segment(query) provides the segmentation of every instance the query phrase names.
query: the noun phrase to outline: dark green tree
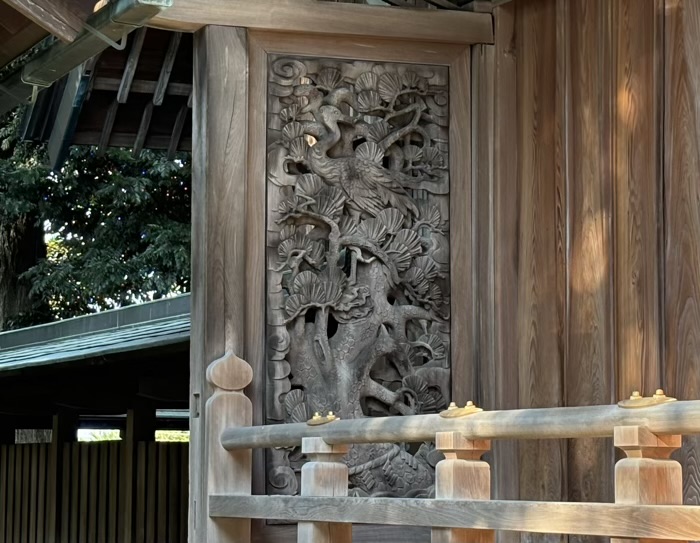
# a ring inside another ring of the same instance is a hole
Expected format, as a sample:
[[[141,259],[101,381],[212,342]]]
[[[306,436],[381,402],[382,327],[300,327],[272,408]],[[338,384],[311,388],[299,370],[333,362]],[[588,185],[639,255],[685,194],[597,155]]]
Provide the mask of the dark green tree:
[[[173,161],[166,159],[163,153],[146,151],[137,159],[128,150],[112,149],[101,155],[92,147],[73,147],[60,172],[49,172],[43,165],[43,147],[17,141],[18,114],[9,117],[0,129],[0,326],[7,328],[33,324],[131,304],[190,290],[190,159],[185,154]]]

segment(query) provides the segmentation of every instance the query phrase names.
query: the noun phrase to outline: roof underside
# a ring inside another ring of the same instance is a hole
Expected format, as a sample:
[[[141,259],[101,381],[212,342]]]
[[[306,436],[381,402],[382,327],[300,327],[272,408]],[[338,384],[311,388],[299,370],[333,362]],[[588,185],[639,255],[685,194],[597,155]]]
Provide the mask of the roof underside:
[[[137,155],[142,148],[163,149],[172,157],[178,151],[191,150],[192,34],[144,28],[131,32],[125,50],[107,49],[41,93],[25,120],[25,139],[48,142],[52,167],[62,164],[70,144],[96,145],[103,149],[109,146],[134,148]],[[0,2],[0,66],[4,65],[47,35],[46,31],[4,3]],[[471,10],[490,3],[483,0],[350,0],[346,3],[385,5],[407,8]],[[17,0],[3,0],[9,4]]]

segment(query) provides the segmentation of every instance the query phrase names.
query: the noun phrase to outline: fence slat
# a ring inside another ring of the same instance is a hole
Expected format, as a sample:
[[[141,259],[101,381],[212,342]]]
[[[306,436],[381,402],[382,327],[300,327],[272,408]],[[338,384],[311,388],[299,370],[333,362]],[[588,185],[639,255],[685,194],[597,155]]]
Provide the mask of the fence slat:
[[[36,539],[37,543],[44,543],[48,523],[48,519],[46,515],[46,479],[48,456],[48,444],[40,444],[38,452],[38,470],[37,493],[37,535]]]
[[[5,535],[5,531],[7,523],[6,517],[8,513],[8,500],[7,496],[8,478],[7,464],[8,458],[8,445],[0,445],[0,543],[6,543],[7,539]]]
[[[167,536],[167,505],[168,483],[168,476],[167,472],[168,466],[168,445],[165,443],[157,443],[157,448],[158,478],[157,485],[158,489],[157,504],[157,536],[156,541],[159,543],[168,543]]]
[[[114,442],[109,444],[109,460],[110,464],[109,471],[109,509],[110,513],[108,521],[108,543],[117,543],[118,539],[117,527],[120,516],[119,499],[119,485],[120,477],[119,468],[121,460],[121,452],[122,442]]]
[[[151,543],[155,541],[156,525],[156,507],[157,489],[156,485],[157,467],[157,454],[156,443],[152,442],[147,442],[147,494],[146,527],[146,542]]]
[[[188,531],[189,501],[189,443],[182,444],[180,466],[180,487],[182,490],[180,496],[180,543],[187,543]]]
[[[38,527],[37,523],[38,489],[39,451],[40,444],[31,444],[29,468],[30,472],[29,497],[29,513],[28,530],[29,528],[28,539],[29,543],[36,543]]]
[[[136,466],[137,476],[135,488],[137,493],[135,500],[136,506],[136,512],[134,522],[136,530],[135,543],[145,543],[146,539],[146,501],[147,481],[146,477],[147,457],[147,446],[146,442],[139,442],[137,445],[137,453]]]
[[[119,514],[117,510],[108,511],[109,485],[108,473],[109,465],[109,448],[112,443],[106,442],[100,445],[99,452],[99,471],[98,494],[98,510],[97,533],[97,543],[106,543],[108,514],[115,515]]]
[[[167,539],[168,543],[178,543],[179,539],[179,529],[178,525],[179,505],[178,501],[180,496],[179,476],[180,468],[180,448],[177,443],[169,443],[165,445],[168,447],[169,455],[167,468],[168,478],[168,493],[167,504],[168,510],[167,514],[168,518],[168,534]]]
[[[21,520],[22,498],[22,451],[21,446],[16,446],[15,454],[14,477],[15,482],[14,487],[14,497],[13,540],[12,538],[13,543],[19,543],[21,540]]]

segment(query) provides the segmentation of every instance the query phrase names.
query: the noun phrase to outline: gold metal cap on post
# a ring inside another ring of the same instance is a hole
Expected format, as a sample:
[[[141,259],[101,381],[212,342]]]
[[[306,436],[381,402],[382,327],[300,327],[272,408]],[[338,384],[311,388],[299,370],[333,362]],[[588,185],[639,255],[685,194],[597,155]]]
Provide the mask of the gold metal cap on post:
[[[457,418],[466,416],[483,411],[483,409],[476,406],[473,401],[469,400],[465,406],[461,408],[457,406],[455,402],[451,402],[447,409],[441,412],[440,415],[443,418]]]
[[[676,401],[676,398],[666,396],[663,389],[658,388],[651,397],[645,397],[641,395],[639,391],[633,391],[629,398],[618,402],[618,407],[629,409],[650,407]]]

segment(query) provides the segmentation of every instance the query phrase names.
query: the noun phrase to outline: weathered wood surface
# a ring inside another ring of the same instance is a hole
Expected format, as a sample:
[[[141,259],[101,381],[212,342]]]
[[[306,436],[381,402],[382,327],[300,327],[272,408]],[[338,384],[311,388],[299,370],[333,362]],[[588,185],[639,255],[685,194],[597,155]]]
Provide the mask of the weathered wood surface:
[[[246,227],[247,91],[247,49],[245,32],[239,29],[210,26],[195,35],[193,122],[195,148],[193,152],[193,203],[192,215],[193,277],[191,351],[191,426],[190,485],[192,489],[190,505],[190,542],[204,542],[204,531],[196,528],[206,525],[204,513],[195,513],[195,503],[201,507],[206,503],[206,484],[203,471],[206,438],[204,404],[212,392],[205,379],[207,364],[230,351],[245,356],[246,312],[246,251]]]
[[[493,361],[480,349],[479,383],[484,383],[484,397],[494,394],[493,408],[531,407],[607,404],[627,396],[634,388],[650,394],[662,384],[661,347],[663,343],[662,203],[661,151],[662,28],[670,23],[663,21],[662,2],[655,0],[633,1],[525,0],[495,8],[494,107],[494,136],[476,139],[475,157],[484,152],[479,146],[493,146],[494,318],[495,333]],[[609,441],[572,440],[566,443],[518,443],[520,467],[512,459],[515,446],[500,453],[500,442],[494,446],[494,462],[519,482],[502,484],[499,473],[494,473],[495,493],[523,498],[610,501],[612,494],[613,451]],[[695,44],[690,37],[673,51],[675,65],[680,65],[684,54],[691,59]],[[676,215],[673,220],[687,232],[689,221]],[[696,20],[686,11],[681,26]],[[689,369],[678,381],[688,384]],[[692,334],[675,336],[683,342]],[[666,30],[667,40],[677,40]]]
[[[518,116],[517,130],[518,144],[517,160],[519,201],[518,214],[518,304],[515,312],[517,323],[516,355],[518,362],[519,408],[563,406],[563,366],[565,362],[564,337],[566,263],[565,230],[565,197],[562,173],[557,162],[557,127],[560,120],[556,111],[557,85],[556,3],[527,0],[515,4],[515,28],[518,68],[516,85]],[[521,499],[562,500],[565,496],[565,468],[566,446],[564,442],[531,441],[519,443],[519,490]],[[548,541],[558,541],[559,537],[548,537]]]
[[[646,408],[628,409],[610,405],[512,410],[508,411],[485,411],[459,418],[444,418],[439,415],[421,415],[364,419],[338,420],[327,424],[315,426],[304,423],[247,427],[229,427],[221,433],[221,445],[230,450],[238,449],[297,446],[307,437],[321,437],[330,444],[337,444],[432,441],[437,432],[459,432],[467,439],[531,439],[551,440],[573,438],[593,438],[612,437],[615,426],[644,425],[653,433],[693,435],[700,434],[700,400],[671,402]]]
[[[148,25],[160,28],[194,31],[206,25],[225,25],[253,29],[339,35],[366,36],[440,42],[463,43],[492,43],[493,37],[491,18],[488,14],[479,13],[431,10],[419,12],[382,7],[343,3],[317,2],[310,0],[258,0],[251,2],[244,0],[190,0],[178,3],[150,21]]]
[[[613,386],[612,295],[613,246],[611,213],[613,186],[610,182],[610,150],[611,95],[614,91],[606,84],[612,60],[606,54],[593,54],[598,49],[609,50],[609,1],[594,1],[558,2],[557,7],[557,39],[560,48],[568,52],[558,57],[558,113],[561,127],[558,160],[562,174],[565,195],[561,203],[565,221],[561,242],[566,248],[568,314],[561,323],[565,328],[565,396],[567,405],[593,405],[614,402]],[[569,440],[566,461],[566,481],[568,499],[572,501],[611,501],[614,451],[610,440],[588,440]],[[569,541],[578,541],[582,539],[573,537]]]
[[[700,539],[700,506],[643,506],[597,503],[566,503],[518,501],[476,501],[378,498],[252,496],[229,496],[215,495],[210,497],[210,514],[214,517],[232,518],[247,517],[326,522],[333,521],[410,526],[431,526],[494,530],[510,530],[554,534],[579,534],[633,538],[655,538],[671,540]]]
[[[665,320],[664,335],[665,380],[668,393],[683,398],[700,396],[700,275],[700,183],[700,111],[697,99],[700,89],[700,66],[697,61],[700,51],[700,4],[692,1],[668,0],[665,4],[665,58],[664,131],[665,135],[664,178],[665,243],[664,316]],[[700,504],[700,477],[699,438],[686,440],[680,455],[684,468],[684,496],[687,503]]]
[[[84,23],[91,10],[90,1],[70,2],[63,0],[5,0],[9,5],[46,30],[64,41],[69,42],[73,41],[81,31]],[[93,7],[96,2],[92,2]]]

